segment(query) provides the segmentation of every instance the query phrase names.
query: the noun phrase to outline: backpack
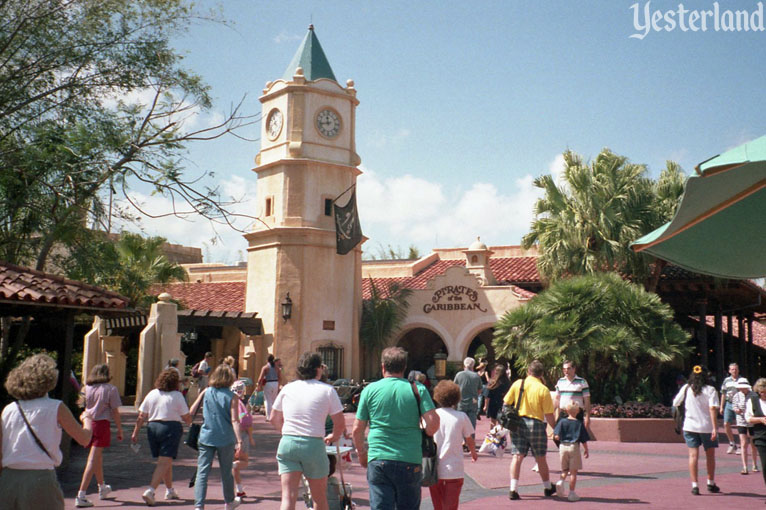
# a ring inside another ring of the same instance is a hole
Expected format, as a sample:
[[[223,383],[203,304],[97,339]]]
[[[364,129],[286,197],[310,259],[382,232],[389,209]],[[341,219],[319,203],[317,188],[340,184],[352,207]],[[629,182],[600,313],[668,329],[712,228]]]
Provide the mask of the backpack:
[[[195,379],[199,379],[202,375],[200,372],[200,366],[201,362],[202,361],[198,362],[192,367],[191,372],[191,377]]]
[[[677,434],[681,434],[683,430],[683,426],[685,418],[685,402],[687,393],[689,388],[688,383],[684,391],[684,396],[679,405],[672,407],[672,417],[674,421],[674,429]]]

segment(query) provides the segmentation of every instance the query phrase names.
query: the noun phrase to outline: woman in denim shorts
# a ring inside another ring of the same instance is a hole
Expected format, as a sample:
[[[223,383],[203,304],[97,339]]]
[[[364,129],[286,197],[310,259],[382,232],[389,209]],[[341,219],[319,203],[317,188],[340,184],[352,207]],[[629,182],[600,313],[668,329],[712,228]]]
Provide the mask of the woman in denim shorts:
[[[139,413],[131,439],[134,444],[138,442],[138,434],[143,423],[148,423],[148,439],[152,456],[158,460],[149,486],[144,492],[142,497],[147,504],[153,505],[155,501],[155,491],[162,482],[166,487],[165,500],[176,500],[181,499],[173,487],[172,472],[172,462],[176,458],[183,430],[182,422],[189,425],[192,420],[186,401],[179,389],[179,371],[171,367],[163,370],[158,376],[154,384],[155,388],[149,392],[139,407]]]
[[[698,365],[693,368],[687,384],[681,387],[673,402],[673,406],[684,404],[685,410],[685,416],[683,428],[683,434],[689,453],[689,468],[692,485],[691,493],[698,496],[700,492],[698,485],[698,469],[699,447],[702,446],[705,452],[708,477],[707,482],[707,491],[713,493],[721,492],[715,481],[715,450],[718,446],[717,433],[717,416],[720,405],[718,394],[714,387],[709,384],[709,375],[706,369]]]

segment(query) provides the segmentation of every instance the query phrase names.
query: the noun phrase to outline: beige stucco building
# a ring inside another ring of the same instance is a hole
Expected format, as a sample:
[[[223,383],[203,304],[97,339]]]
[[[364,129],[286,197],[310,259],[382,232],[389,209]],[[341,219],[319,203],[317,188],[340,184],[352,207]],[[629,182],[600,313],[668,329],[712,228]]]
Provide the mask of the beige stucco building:
[[[302,352],[317,351],[323,355],[332,376],[359,379],[364,376],[363,350],[358,340],[363,293],[369,293],[372,284],[384,289],[388,282],[399,282],[412,289],[408,317],[391,343],[405,346],[411,354],[411,367],[426,370],[437,352],[445,353],[450,361],[457,362],[483,344],[491,351],[491,327],[503,313],[534,295],[516,282],[528,278],[528,288],[540,287],[532,254],[515,247],[488,247],[478,241],[466,249],[437,250],[420,260],[361,262],[362,244],[346,255],[337,254],[332,202],[347,203],[360,173],[355,141],[355,110],[359,102],[353,81],[338,83],[311,27],[283,77],[266,84],[260,98],[262,109],[261,149],[255,159],[258,178],[254,229],[244,236],[248,242],[247,263],[233,267],[210,264],[186,265],[192,283],[172,285],[164,288],[189,309],[257,313],[264,327],[260,335],[245,335],[234,328],[222,329],[219,338],[211,339],[211,349],[218,358],[231,354],[238,357],[242,375],[254,377],[270,352],[282,360],[289,376]],[[289,300],[292,307],[289,319],[284,316],[283,306]],[[528,275],[514,274],[519,267],[533,272]]]

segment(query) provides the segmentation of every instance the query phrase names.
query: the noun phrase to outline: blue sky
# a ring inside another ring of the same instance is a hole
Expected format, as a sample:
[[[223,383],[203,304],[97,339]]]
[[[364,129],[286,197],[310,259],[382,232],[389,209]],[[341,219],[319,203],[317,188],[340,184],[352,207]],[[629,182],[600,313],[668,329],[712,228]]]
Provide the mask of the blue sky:
[[[222,13],[233,25],[199,23],[176,45],[186,56],[186,65],[203,76],[212,89],[216,107],[201,123],[225,112],[245,95],[244,112],[260,113],[259,97],[265,82],[281,77],[311,22],[340,83],[353,78],[361,103],[357,112],[357,148],[362,160],[358,199],[363,230],[370,239],[364,250],[376,253],[382,245],[405,248],[413,243],[423,254],[435,247],[468,246],[477,236],[490,245],[517,244],[528,229],[536,193],[531,179],[559,168],[561,152],[569,148],[592,159],[604,146],[647,166],[655,177],[669,158],[680,163],[688,174],[698,162],[765,133],[766,31],[682,31],[678,25],[672,30],[649,31],[643,39],[629,37],[637,33],[632,6],[637,3],[640,23],[647,3],[624,0],[538,1],[303,1],[225,0]],[[229,138],[191,148],[188,172],[215,171],[215,182],[236,198],[253,198],[257,184],[252,168],[260,143]],[[240,234],[218,228],[219,241],[211,245],[212,232],[199,221],[164,220],[144,223],[146,233],[163,235],[173,242],[204,247],[206,261],[235,262],[244,258],[246,243]],[[757,11],[756,0],[719,1],[719,9]],[[679,2],[653,0],[649,11],[678,11]],[[686,9],[713,10],[713,0],[685,1]],[[245,130],[244,136],[258,138],[259,125]],[[253,212],[253,202],[243,202],[241,211]]]

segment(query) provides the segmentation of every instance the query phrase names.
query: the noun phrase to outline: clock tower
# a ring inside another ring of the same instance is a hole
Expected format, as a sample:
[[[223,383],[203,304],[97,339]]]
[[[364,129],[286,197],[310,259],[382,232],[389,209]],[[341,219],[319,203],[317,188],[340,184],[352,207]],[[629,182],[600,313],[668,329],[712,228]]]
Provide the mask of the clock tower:
[[[263,335],[254,345],[258,364],[263,364],[269,352],[282,360],[287,378],[293,380],[298,359],[305,351],[319,352],[327,364],[331,377],[359,378],[358,330],[361,313],[361,245],[344,255],[337,255],[333,203],[344,207],[353,193],[361,161],[355,150],[355,109],[359,103],[352,79],[342,86],[336,79],[312,26],[308,32],[282,78],[267,83],[260,98],[262,110],[261,149],[255,158],[257,179],[256,223],[246,237],[248,244],[246,311],[258,312],[263,322]],[[291,305],[290,317],[283,310],[289,301]]]

